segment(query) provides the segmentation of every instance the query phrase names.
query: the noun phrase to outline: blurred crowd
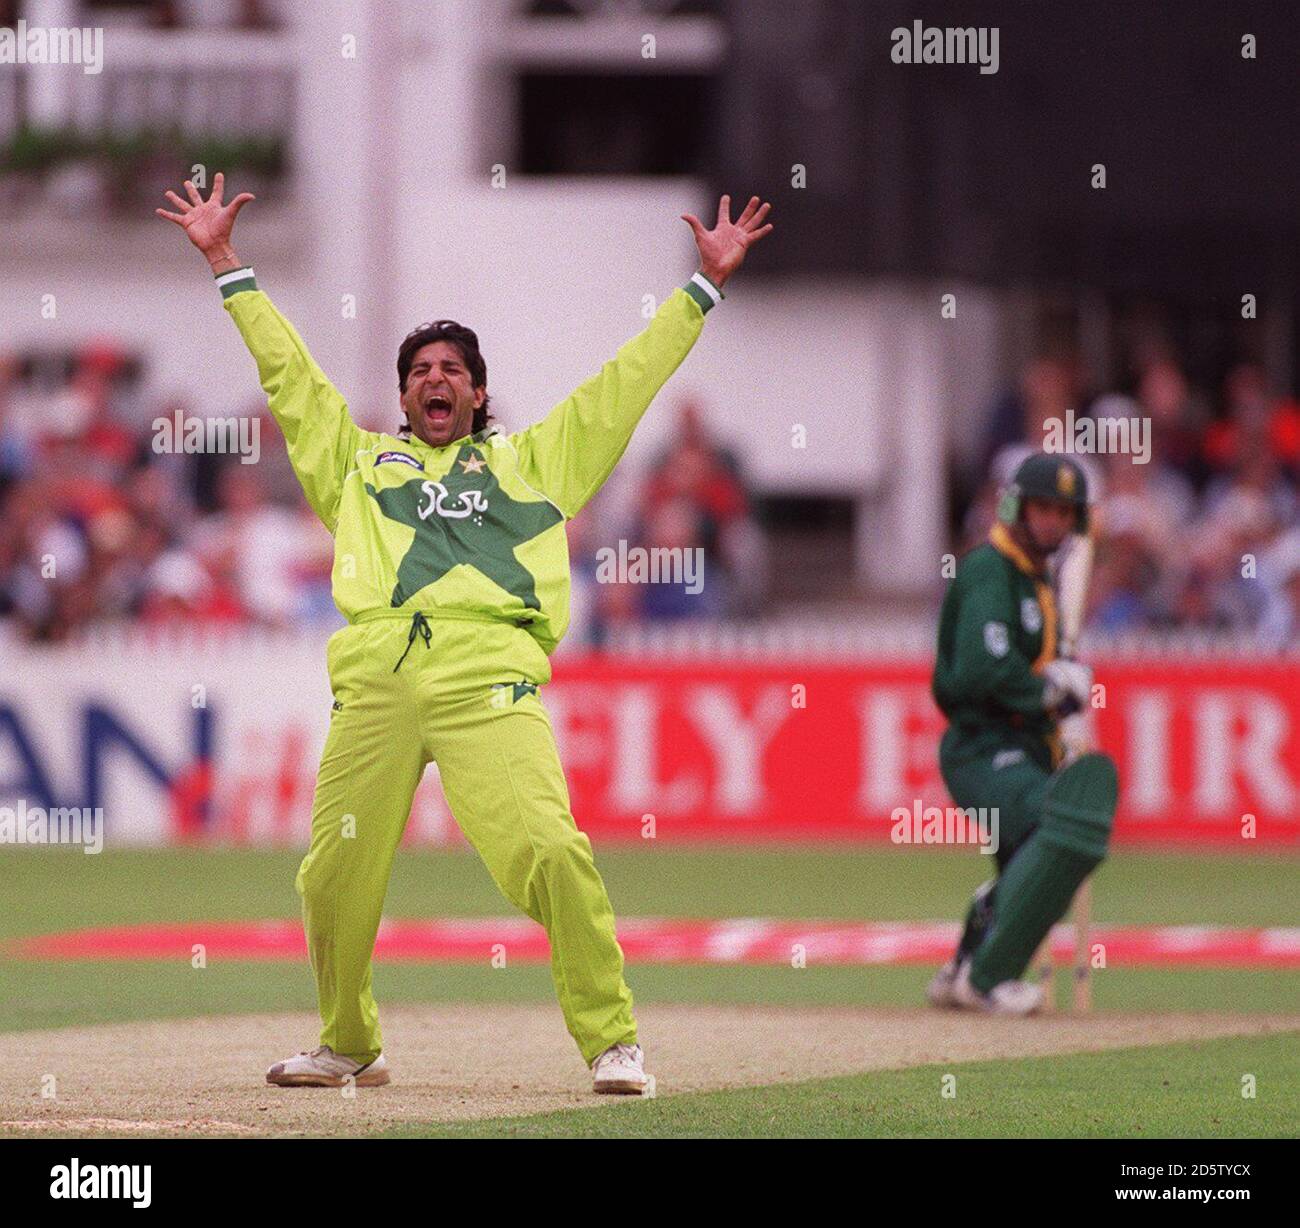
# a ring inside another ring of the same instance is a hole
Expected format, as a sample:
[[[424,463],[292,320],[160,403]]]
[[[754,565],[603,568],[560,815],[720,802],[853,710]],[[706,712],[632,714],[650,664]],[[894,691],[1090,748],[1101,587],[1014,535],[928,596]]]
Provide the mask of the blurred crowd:
[[[573,581],[573,637],[576,642],[600,646],[613,628],[630,623],[751,618],[762,611],[769,586],[769,549],[757,520],[738,456],[709,435],[700,406],[688,401],[680,406],[672,443],[656,457],[636,486],[631,506],[618,515],[599,497],[568,525]],[[656,563],[648,583],[638,576],[620,574],[610,566],[620,557],[619,543]]]
[[[304,503],[276,428],[259,400],[247,408],[260,422],[260,457],[254,465],[229,455],[154,451],[154,419],[202,414],[195,404],[151,397],[138,362],[111,343],[95,341],[73,354],[0,356],[0,628],[26,638],[53,642],[105,623],[290,626],[340,624],[330,594],[332,540]],[[984,539],[1001,489],[1029,448],[1042,447],[1047,424],[1088,417],[1149,423],[1149,456],[1080,454],[1100,510],[1100,539],[1088,626],[1102,633],[1188,629],[1253,636],[1267,649],[1300,641],[1300,404],[1273,389],[1260,366],[1239,364],[1213,392],[1194,387],[1175,357],[1161,352],[1142,365],[1131,392],[1085,396],[1078,363],[1062,356],[1040,357],[990,410],[961,515],[962,549]],[[763,612],[771,585],[769,550],[739,458],[709,432],[701,406],[669,403],[664,412],[678,414],[671,444],[642,471],[628,470],[622,501],[602,495],[568,526],[574,579],[572,646],[600,645],[612,630],[629,623],[750,618]],[[648,576],[628,574],[627,559],[639,553],[657,559]]]
[[[28,639],[58,642],[94,626],[117,623],[258,626],[342,625],[329,591],[333,541],[303,501],[278,432],[261,401],[248,405],[248,415],[260,419],[258,463],[244,464],[238,456],[154,450],[154,420],[202,416],[202,407],[174,399],[155,402],[147,396],[138,362],[111,343],[94,342],[71,354],[0,356],[0,629]],[[635,486],[629,509],[616,517],[599,501],[569,525],[574,577],[574,645],[599,643],[616,624],[654,620],[710,619],[747,613],[761,600],[766,556],[736,458],[709,441],[693,405],[684,408],[680,436]],[[660,553],[665,563],[694,555],[692,570],[658,568],[654,583],[632,582],[600,565],[600,555],[620,542]]]
[[[87,628],[131,619],[146,624],[259,624],[271,626],[337,619],[328,593],[333,542],[299,496],[274,424],[264,420],[259,427],[264,446],[257,464],[242,464],[238,455],[155,452],[152,421],[163,416],[202,414],[193,404],[146,402],[137,362],[111,343],[94,342],[73,354],[0,357],[0,620],[26,638],[57,642]]]
[[[1272,388],[1263,368],[1246,362],[1230,370],[1219,388],[1210,392],[1194,387],[1175,355],[1157,351],[1141,363],[1131,394],[1083,395],[1079,365],[1067,356],[1042,357],[1028,365],[1017,385],[992,408],[982,451],[982,472],[987,475],[969,506],[961,529],[965,547],[984,537],[995,512],[996,494],[1031,446],[1042,448],[1051,420],[1063,423],[1075,418],[1149,420],[1150,451],[1145,464],[1130,454],[1078,455],[1101,513],[1098,558],[1090,599],[1089,628],[1108,634],[1175,629],[1253,636],[1264,648],[1279,648],[1300,639],[1300,404]]]

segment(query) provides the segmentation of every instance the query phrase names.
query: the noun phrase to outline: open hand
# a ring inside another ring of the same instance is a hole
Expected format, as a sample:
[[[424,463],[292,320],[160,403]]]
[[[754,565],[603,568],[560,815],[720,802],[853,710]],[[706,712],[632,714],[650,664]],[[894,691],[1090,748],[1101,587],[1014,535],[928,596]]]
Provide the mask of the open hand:
[[[772,224],[760,225],[772,206],[766,202],[759,204],[759,196],[751,197],[740,217],[733,223],[730,219],[730,195],[723,195],[719,203],[716,226],[708,231],[695,215],[685,214],[681,216],[692,228],[700,255],[701,272],[718,287],[741,265],[749,247],[773,229]]]
[[[223,258],[233,258],[230,240],[236,216],[245,204],[256,198],[250,193],[241,193],[228,203],[223,203],[224,177],[219,171],[214,177],[212,190],[207,201],[203,200],[198,190],[191,181],[185,181],[184,187],[189,198],[188,202],[169,189],[165,194],[179,211],[173,212],[159,208],[155,211],[157,215],[182,227],[190,241],[214,264]]]

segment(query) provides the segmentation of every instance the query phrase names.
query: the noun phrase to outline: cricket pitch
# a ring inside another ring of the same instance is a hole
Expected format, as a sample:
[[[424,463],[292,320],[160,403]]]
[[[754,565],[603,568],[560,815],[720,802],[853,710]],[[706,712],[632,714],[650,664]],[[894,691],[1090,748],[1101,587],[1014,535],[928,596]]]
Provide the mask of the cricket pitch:
[[[385,1047],[395,1082],[383,1088],[351,1090],[273,1088],[264,1083],[264,1070],[272,1063],[316,1043],[317,1019],[306,1013],[245,1015],[117,1024],[0,1034],[0,1136],[290,1136],[365,1135],[408,1124],[520,1115],[627,1101],[591,1094],[590,1079],[554,1005],[470,1005],[390,1006],[382,1011]],[[648,1005],[637,1008],[641,1037],[659,1095],[760,1085],[936,1063],[1041,1056],[1300,1029],[1300,1015],[1254,1016],[1206,1013],[1068,1015],[1015,1020],[911,1009]]]

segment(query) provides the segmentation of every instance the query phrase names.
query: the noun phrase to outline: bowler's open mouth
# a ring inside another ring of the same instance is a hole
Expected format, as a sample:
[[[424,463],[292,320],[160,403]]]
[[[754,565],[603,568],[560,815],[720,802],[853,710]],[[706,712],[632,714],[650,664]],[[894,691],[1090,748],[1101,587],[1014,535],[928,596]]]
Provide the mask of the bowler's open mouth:
[[[443,423],[451,417],[452,409],[450,401],[445,397],[438,395],[425,402],[424,409],[427,416],[432,423]]]

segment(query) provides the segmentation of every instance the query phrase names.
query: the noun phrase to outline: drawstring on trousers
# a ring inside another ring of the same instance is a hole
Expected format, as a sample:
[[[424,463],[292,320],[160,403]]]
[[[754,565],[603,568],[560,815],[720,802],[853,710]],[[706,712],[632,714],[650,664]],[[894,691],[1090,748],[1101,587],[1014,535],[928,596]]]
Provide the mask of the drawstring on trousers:
[[[393,672],[397,672],[405,659],[415,641],[417,634],[422,638],[426,648],[431,647],[431,629],[430,625],[422,612],[416,611],[413,616],[410,630],[406,647],[394,667]]]

